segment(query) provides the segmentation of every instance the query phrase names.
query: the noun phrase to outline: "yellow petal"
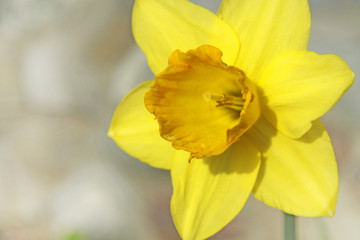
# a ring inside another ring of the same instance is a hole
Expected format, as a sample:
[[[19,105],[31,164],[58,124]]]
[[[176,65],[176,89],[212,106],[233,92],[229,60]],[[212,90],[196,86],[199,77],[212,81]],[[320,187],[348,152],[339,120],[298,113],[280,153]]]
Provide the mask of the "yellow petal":
[[[175,225],[183,240],[189,240],[204,239],[214,234],[231,221],[239,212],[243,207],[252,189],[255,182],[260,164],[260,155],[257,149],[245,138],[241,138],[240,142],[236,143],[221,155],[214,157],[202,159],[195,159],[189,164],[187,161],[188,157],[188,153],[181,151],[177,151],[173,163],[171,170],[172,181],[174,190],[171,202],[171,210]]]
[[[279,132],[264,118],[260,118],[256,124],[246,134],[262,153],[262,159],[258,179],[253,191],[254,196],[258,199],[269,205],[280,209],[290,214],[301,216],[313,217],[318,216],[333,216],[335,212],[335,208],[338,192],[338,177],[337,166],[330,139],[325,128],[319,120],[314,121],[313,127],[301,139],[292,139],[287,137]]]
[[[278,57],[267,66],[259,80],[258,84],[264,97],[259,101],[265,104],[262,110],[267,119],[288,137],[299,138],[311,128],[312,121],[318,118],[328,111],[339,99],[352,84],[354,79],[354,74],[347,64],[339,57],[335,55],[321,55],[311,52],[289,52]]]
[[[239,41],[235,32],[225,23],[210,11],[185,0],[137,0],[134,5],[132,21],[133,21],[133,33],[136,41],[147,57],[149,65],[155,75],[165,69],[167,65],[167,61],[171,53],[176,50],[186,51],[197,47],[204,44],[209,44],[221,49],[224,54],[224,61],[228,64],[233,65],[237,57],[239,48]]]
[[[238,34],[242,45],[236,66],[243,70],[252,81],[256,82],[264,67],[277,55],[287,51],[296,50],[306,50],[310,32],[311,19],[310,18],[310,12],[307,0],[224,0],[219,10],[218,15],[234,29]]]
[[[172,160],[175,150],[172,148],[170,143],[160,137],[158,125],[152,114],[148,112],[144,105],[144,96],[150,87],[153,81],[146,81],[138,86],[125,97],[116,110],[114,114],[113,119],[108,134],[122,149],[130,155],[154,167],[166,169],[170,169]]]
[[[145,96],[145,104],[148,110],[155,115],[159,123],[161,136],[172,143],[174,148],[191,152],[193,157],[200,158],[221,154],[243,134],[256,120],[260,113],[258,102],[254,87],[239,69],[225,65],[221,60],[221,51],[211,46],[205,45],[185,53],[176,51],[170,56],[168,68],[157,76],[151,89]]]

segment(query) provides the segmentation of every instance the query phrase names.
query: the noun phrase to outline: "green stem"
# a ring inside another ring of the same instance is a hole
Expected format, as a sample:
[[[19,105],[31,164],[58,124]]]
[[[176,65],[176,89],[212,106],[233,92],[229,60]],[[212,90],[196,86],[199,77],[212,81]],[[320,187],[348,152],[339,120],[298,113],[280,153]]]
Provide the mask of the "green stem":
[[[294,215],[289,215],[291,214],[284,213],[284,240],[296,240],[295,222],[296,218]]]

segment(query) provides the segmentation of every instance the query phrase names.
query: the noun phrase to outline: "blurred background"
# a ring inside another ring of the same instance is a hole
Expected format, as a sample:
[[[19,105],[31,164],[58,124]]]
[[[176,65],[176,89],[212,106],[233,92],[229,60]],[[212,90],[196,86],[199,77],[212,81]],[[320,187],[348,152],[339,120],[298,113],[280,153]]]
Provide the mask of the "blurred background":
[[[0,0],[0,240],[85,240],[89,239],[114,240],[166,240],[179,239],[171,219],[169,205],[172,190],[169,172],[152,168],[124,154],[106,134],[115,108],[127,92],[142,81],[153,78],[145,57],[134,42],[131,31],[131,11],[134,0]],[[354,84],[335,107],[322,118],[332,138],[339,166],[340,186],[336,215],[332,218],[298,218],[298,239],[360,239],[360,84],[357,78]],[[346,60],[356,74],[360,76],[360,0],[310,0],[312,15],[312,33],[308,49],[320,53],[334,53]],[[235,220],[211,239],[215,240],[252,239],[282,239],[282,213],[250,197],[243,210]],[[221,1],[199,0],[193,1],[216,12]]]

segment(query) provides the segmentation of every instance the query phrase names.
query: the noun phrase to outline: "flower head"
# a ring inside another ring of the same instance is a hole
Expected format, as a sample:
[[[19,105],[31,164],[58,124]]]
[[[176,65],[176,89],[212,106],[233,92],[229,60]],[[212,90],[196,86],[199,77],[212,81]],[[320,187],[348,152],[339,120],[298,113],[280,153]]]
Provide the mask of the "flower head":
[[[129,154],[153,166],[170,170],[174,189],[171,204],[171,210],[174,222],[183,239],[204,239],[219,231],[239,213],[251,192],[258,200],[291,214],[302,216],[333,216],[335,209],[338,187],[337,165],[329,137],[319,118],[332,107],[353,82],[354,74],[342,59],[334,55],[321,55],[306,51],[310,28],[310,15],[308,2],[304,0],[277,0],[273,1],[259,0],[224,0],[217,15],[185,0],[136,0],[133,12],[133,30],[136,41],[145,53],[151,68],[156,76],[155,80],[142,83],[124,99],[116,111],[108,134]]]

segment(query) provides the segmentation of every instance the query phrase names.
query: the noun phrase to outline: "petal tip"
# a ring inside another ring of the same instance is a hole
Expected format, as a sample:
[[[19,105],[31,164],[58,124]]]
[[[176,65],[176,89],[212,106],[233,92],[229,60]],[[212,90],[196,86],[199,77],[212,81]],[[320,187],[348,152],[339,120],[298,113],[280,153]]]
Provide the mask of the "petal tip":
[[[113,138],[115,134],[116,133],[112,130],[109,130],[107,134],[108,137]]]

